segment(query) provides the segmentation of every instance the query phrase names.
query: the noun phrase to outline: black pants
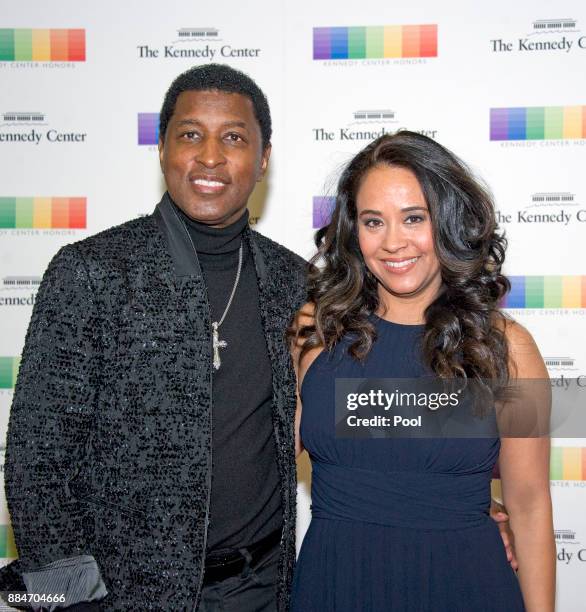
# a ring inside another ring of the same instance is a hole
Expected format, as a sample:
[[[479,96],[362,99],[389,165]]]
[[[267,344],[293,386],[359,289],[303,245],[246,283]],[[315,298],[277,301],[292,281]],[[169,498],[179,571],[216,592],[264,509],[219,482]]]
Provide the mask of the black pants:
[[[245,567],[241,574],[226,579],[222,581],[204,586],[198,612],[275,612],[277,608],[277,588],[278,562],[280,549],[278,545],[263,556],[256,565]]]

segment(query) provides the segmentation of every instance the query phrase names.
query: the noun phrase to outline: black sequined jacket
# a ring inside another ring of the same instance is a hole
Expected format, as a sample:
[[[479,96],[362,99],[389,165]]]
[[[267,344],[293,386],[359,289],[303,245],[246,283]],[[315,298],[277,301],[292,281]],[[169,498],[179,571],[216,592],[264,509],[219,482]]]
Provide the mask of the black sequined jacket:
[[[43,584],[71,589],[71,574],[81,590],[92,582],[91,569],[96,563],[108,593],[101,601],[101,610],[195,610],[199,602],[208,520],[211,474],[211,325],[204,281],[186,231],[166,194],[152,215],[132,221],[61,249],[48,267],[40,287],[27,335],[9,420],[5,466],[5,488],[19,559],[0,571],[0,590],[17,588],[22,576],[37,576],[28,586]],[[244,234],[252,251],[258,279],[260,308],[273,375],[273,423],[281,485],[284,526],[280,556],[279,610],[287,610],[295,552],[296,483],[294,446],[295,379],[284,332],[294,313],[305,298],[305,262],[293,253],[247,227]]]

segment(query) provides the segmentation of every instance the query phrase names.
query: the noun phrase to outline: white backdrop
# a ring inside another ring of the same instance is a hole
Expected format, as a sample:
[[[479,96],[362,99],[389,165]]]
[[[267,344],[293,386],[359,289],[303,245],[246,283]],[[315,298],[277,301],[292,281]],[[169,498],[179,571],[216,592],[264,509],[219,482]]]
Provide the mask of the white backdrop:
[[[359,2],[286,3],[282,0],[251,0],[246,6],[234,0],[204,6],[179,0],[86,3],[21,0],[1,8],[0,25],[0,437],[4,440],[17,365],[39,277],[58,247],[152,210],[163,189],[155,145],[139,144],[138,113],[158,113],[166,87],[177,74],[192,65],[212,60],[226,62],[250,74],[262,86],[270,101],[274,125],[273,152],[268,178],[257,190],[249,207],[259,230],[307,258],[312,254],[313,198],[330,194],[340,166],[375,133],[405,128],[423,132],[451,148],[491,185],[510,241],[506,272],[537,288],[510,302],[512,314],[533,333],[553,375],[573,377],[586,373],[585,325],[586,117],[586,5],[580,0],[504,2],[475,3],[464,0],[423,0],[402,4],[365,0]],[[552,487],[558,554],[558,611],[571,612],[586,609],[582,585],[586,574],[586,445],[583,439],[553,440]],[[309,521],[309,466],[302,459],[299,492],[299,543]],[[16,555],[3,496],[0,502],[0,558]],[[397,36],[416,41],[421,25],[437,27],[437,53],[433,52],[434,33],[423,35],[424,44],[396,46]],[[334,27],[350,27],[349,32],[335,30],[335,48],[322,47]],[[55,198],[86,198],[69,204]],[[344,41],[351,40],[346,60]],[[67,205],[78,214],[67,215]]]

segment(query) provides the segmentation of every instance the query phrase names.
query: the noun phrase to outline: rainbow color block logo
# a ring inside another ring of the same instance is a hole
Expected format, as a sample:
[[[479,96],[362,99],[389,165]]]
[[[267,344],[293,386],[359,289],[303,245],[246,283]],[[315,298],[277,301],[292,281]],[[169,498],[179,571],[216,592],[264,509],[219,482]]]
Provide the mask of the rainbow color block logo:
[[[0,357],[0,389],[12,389],[15,385],[20,362],[20,357]]]
[[[582,481],[586,480],[586,448],[574,447],[551,447],[550,470],[550,480],[567,480]]]
[[[157,145],[159,140],[159,113],[138,113],[138,145]]]
[[[313,219],[312,228],[317,229],[323,227],[329,224],[335,205],[335,197],[331,196],[313,196]]]
[[[14,539],[13,530],[11,525],[0,525],[0,558],[17,558],[18,555]]]
[[[313,60],[332,60],[396,58],[416,58],[437,57],[437,25],[371,26],[333,27],[318,27],[313,29]]]
[[[86,197],[0,197],[0,229],[86,229]]]
[[[572,139],[586,139],[586,106],[527,107],[505,108],[490,108],[490,140],[494,141]]]
[[[85,29],[8,29],[2,28],[0,32],[0,61],[69,62],[86,62],[86,50]]]
[[[511,289],[502,303],[502,308],[561,308],[565,309],[578,308],[586,308],[586,276],[508,276],[511,283]]]

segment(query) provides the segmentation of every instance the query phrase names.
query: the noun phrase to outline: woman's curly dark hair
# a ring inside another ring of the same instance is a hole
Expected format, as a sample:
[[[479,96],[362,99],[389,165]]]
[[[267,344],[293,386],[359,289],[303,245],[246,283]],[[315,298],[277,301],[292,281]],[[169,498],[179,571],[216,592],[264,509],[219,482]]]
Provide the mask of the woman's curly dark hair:
[[[349,335],[352,339],[349,351],[354,358],[363,359],[371,349],[376,333],[370,317],[379,307],[377,280],[368,270],[359,247],[358,238],[356,196],[361,182],[369,170],[378,165],[397,166],[411,170],[418,179],[428,207],[432,224],[435,250],[441,269],[442,287],[437,297],[426,309],[422,349],[424,361],[439,378],[491,379],[503,385],[508,379],[508,349],[503,326],[496,322],[505,318],[497,304],[510,288],[509,280],[501,274],[507,239],[499,233],[491,196],[474,178],[466,165],[447,149],[428,137],[408,131],[400,131],[392,135],[383,135],[360,151],[345,168],[339,180],[334,210],[329,224],[316,232],[315,241],[318,251],[311,261],[308,283],[308,298],[315,306],[312,325],[299,325],[294,333],[302,345],[301,356],[311,348],[320,347],[331,350],[342,337]]]

